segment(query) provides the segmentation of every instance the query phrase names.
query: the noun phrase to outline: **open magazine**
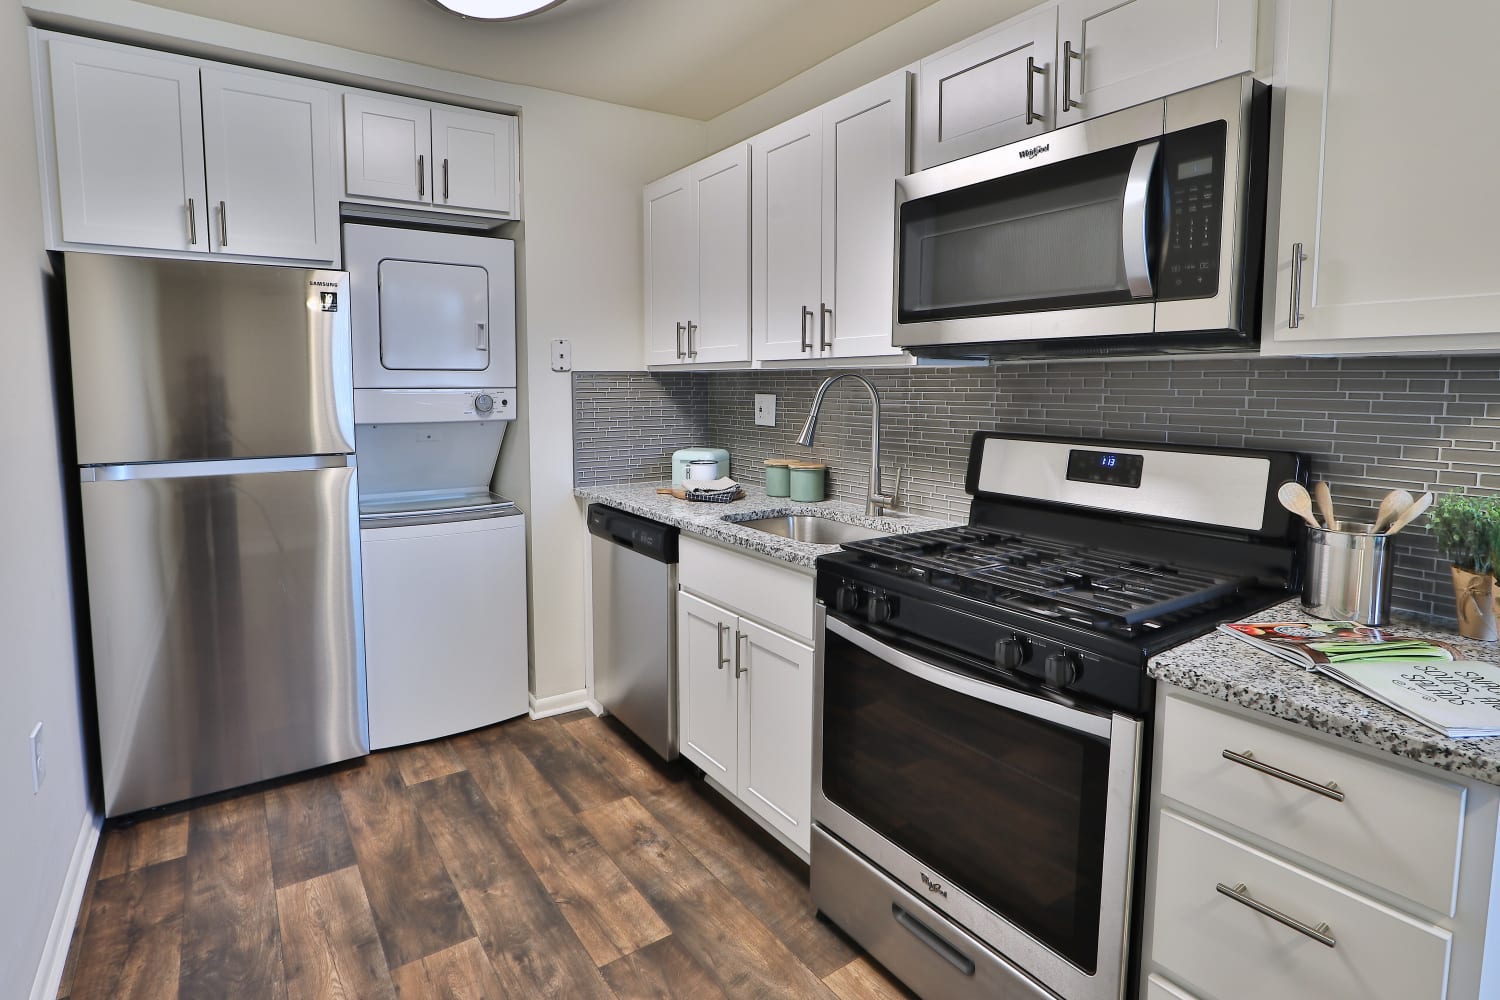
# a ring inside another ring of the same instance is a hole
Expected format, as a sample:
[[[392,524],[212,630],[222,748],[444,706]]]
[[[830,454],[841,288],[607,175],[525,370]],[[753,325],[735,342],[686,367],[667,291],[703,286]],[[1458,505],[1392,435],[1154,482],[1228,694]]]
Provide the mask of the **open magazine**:
[[[1220,625],[1220,630],[1262,650],[1335,679],[1449,737],[1457,739],[1500,736],[1500,665],[1458,659],[1454,647],[1440,641],[1400,636],[1383,629],[1347,622],[1310,622],[1240,623]]]

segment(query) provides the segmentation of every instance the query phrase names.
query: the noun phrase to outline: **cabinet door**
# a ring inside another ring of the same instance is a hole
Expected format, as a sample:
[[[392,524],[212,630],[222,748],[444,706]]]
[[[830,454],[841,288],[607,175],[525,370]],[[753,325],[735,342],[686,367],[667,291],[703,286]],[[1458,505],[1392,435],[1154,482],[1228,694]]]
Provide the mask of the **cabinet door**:
[[[208,251],[208,230],[198,65],[187,60],[128,48],[86,42],[52,40],[49,46],[62,239],[68,242],[179,251]]]
[[[750,177],[749,147],[742,144],[707,159],[692,167],[693,200],[696,208],[696,230],[698,287],[695,325],[688,346],[690,360],[702,363],[748,361],[750,356]]]
[[[227,253],[333,262],[339,254],[337,197],[333,186],[330,135],[330,91],[318,85],[277,76],[207,67],[201,71],[207,189],[212,223],[208,235],[212,250]]]
[[[648,185],[644,191],[646,364],[677,364],[686,360],[686,325],[690,320],[696,322],[696,299],[698,284],[698,251],[696,241],[696,215],[691,167]]]
[[[1066,125],[1255,69],[1258,0],[1061,0],[1060,13],[1057,89],[1060,125]]]
[[[1500,79],[1484,61],[1454,56],[1452,24],[1438,17],[1413,17],[1395,0],[1302,0],[1287,6],[1279,35],[1282,86],[1275,90],[1285,109],[1279,219],[1268,249],[1267,275],[1274,275],[1274,307],[1268,298],[1263,349],[1268,353],[1360,353],[1495,347],[1494,331],[1500,330],[1500,245],[1492,235],[1500,229],[1500,199],[1494,196],[1495,163],[1500,162],[1500,130],[1477,124],[1492,120],[1500,95]],[[1478,38],[1500,29],[1500,5],[1482,4],[1465,8],[1464,32]],[[1393,123],[1419,121],[1438,145],[1397,135]],[[1422,67],[1420,85],[1408,74],[1391,72],[1393,66]],[[1306,258],[1294,268],[1293,251],[1299,247]],[[1295,326],[1291,310],[1300,284]]]
[[[809,849],[812,755],[814,650],[809,646],[740,618],[735,636],[735,664],[742,674],[739,701],[739,785],[737,794],[745,804],[804,851]]]
[[[906,173],[909,75],[903,70],[834,101],[823,108],[823,299],[818,320],[818,348],[823,356],[846,357],[901,354],[891,343],[895,245],[895,180]]]
[[[434,176],[433,203],[458,208],[480,210],[515,217],[519,216],[517,177],[518,125],[514,116],[438,107],[431,108],[432,148]]]
[[[424,203],[432,202],[431,111],[427,104],[348,92],[344,98],[346,192],[349,196]]]
[[[822,228],[821,191],[822,167],[821,111],[813,111],[776,127],[752,140],[752,318],[755,360],[782,360],[812,357],[821,292],[821,250]]]
[[[733,667],[734,615],[680,590],[677,597],[678,649],[679,746],[681,753],[730,790],[736,789],[739,760],[738,718],[738,685]]]
[[[917,83],[916,166],[919,170],[1035,135],[1056,127],[1053,114],[1054,71],[1057,49],[1057,8],[1050,6],[1016,18],[980,36],[920,62]]]

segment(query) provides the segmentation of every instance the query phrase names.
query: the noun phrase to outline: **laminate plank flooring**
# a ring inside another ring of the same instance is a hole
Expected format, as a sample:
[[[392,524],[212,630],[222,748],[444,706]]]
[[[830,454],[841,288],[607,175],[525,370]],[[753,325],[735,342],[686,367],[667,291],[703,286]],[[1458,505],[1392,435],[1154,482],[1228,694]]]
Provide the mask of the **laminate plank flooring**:
[[[835,929],[814,919],[805,866],[679,763],[662,764],[611,721],[579,713],[554,719],[517,720],[446,740],[376,754],[359,761],[106,826],[64,971],[60,1000],[220,1000],[463,1000],[548,997],[589,1000],[719,1000],[781,997],[814,1000],[889,1000],[911,996]]]

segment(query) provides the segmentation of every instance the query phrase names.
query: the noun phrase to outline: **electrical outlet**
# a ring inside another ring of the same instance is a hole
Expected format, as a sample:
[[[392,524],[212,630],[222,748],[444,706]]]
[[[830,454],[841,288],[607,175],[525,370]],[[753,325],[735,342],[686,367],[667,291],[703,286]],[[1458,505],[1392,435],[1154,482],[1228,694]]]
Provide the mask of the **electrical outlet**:
[[[776,396],[772,394],[754,394],[754,424],[758,426],[765,426],[772,427],[776,425]]]
[[[572,370],[571,342],[567,340],[552,340],[551,345],[551,369],[555,372],[567,372]]]
[[[46,759],[43,738],[43,724],[38,722],[32,731],[29,738],[34,795],[39,792],[46,775]]]

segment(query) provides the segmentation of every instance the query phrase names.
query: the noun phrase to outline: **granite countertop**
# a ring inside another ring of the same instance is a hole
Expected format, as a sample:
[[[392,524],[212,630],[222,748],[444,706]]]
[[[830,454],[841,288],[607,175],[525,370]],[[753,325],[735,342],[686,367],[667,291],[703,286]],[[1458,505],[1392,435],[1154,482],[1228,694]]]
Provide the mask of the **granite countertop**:
[[[1452,740],[1334,680],[1254,648],[1241,641],[1216,631],[1151,658],[1147,673],[1160,681],[1447,771],[1500,786],[1500,738]],[[1454,633],[1412,623],[1396,622],[1390,627],[1401,634],[1452,642],[1462,658],[1500,662],[1500,648],[1496,644],[1464,639]],[[1308,618],[1300,603],[1294,599],[1253,616],[1254,621],[1296,621]]]
[[[865,516],[863,506],[835,499],[810,504],[770,497],[760,488],[744,484],[745,498],[727,503],[691,502],[655,492],[666,483],[651,482],[575,488],[574,496],[589,502],[597,502],[680,528],[684,532],[749,551],[810,570],[818,557],[838,551],[840,546],[796,541],[733,522],[791,514],[814,514],[844,523],[864,526],[890,533],[906,533],[953,526],[948,522],[924,516],[895,513],[877,518]]]

